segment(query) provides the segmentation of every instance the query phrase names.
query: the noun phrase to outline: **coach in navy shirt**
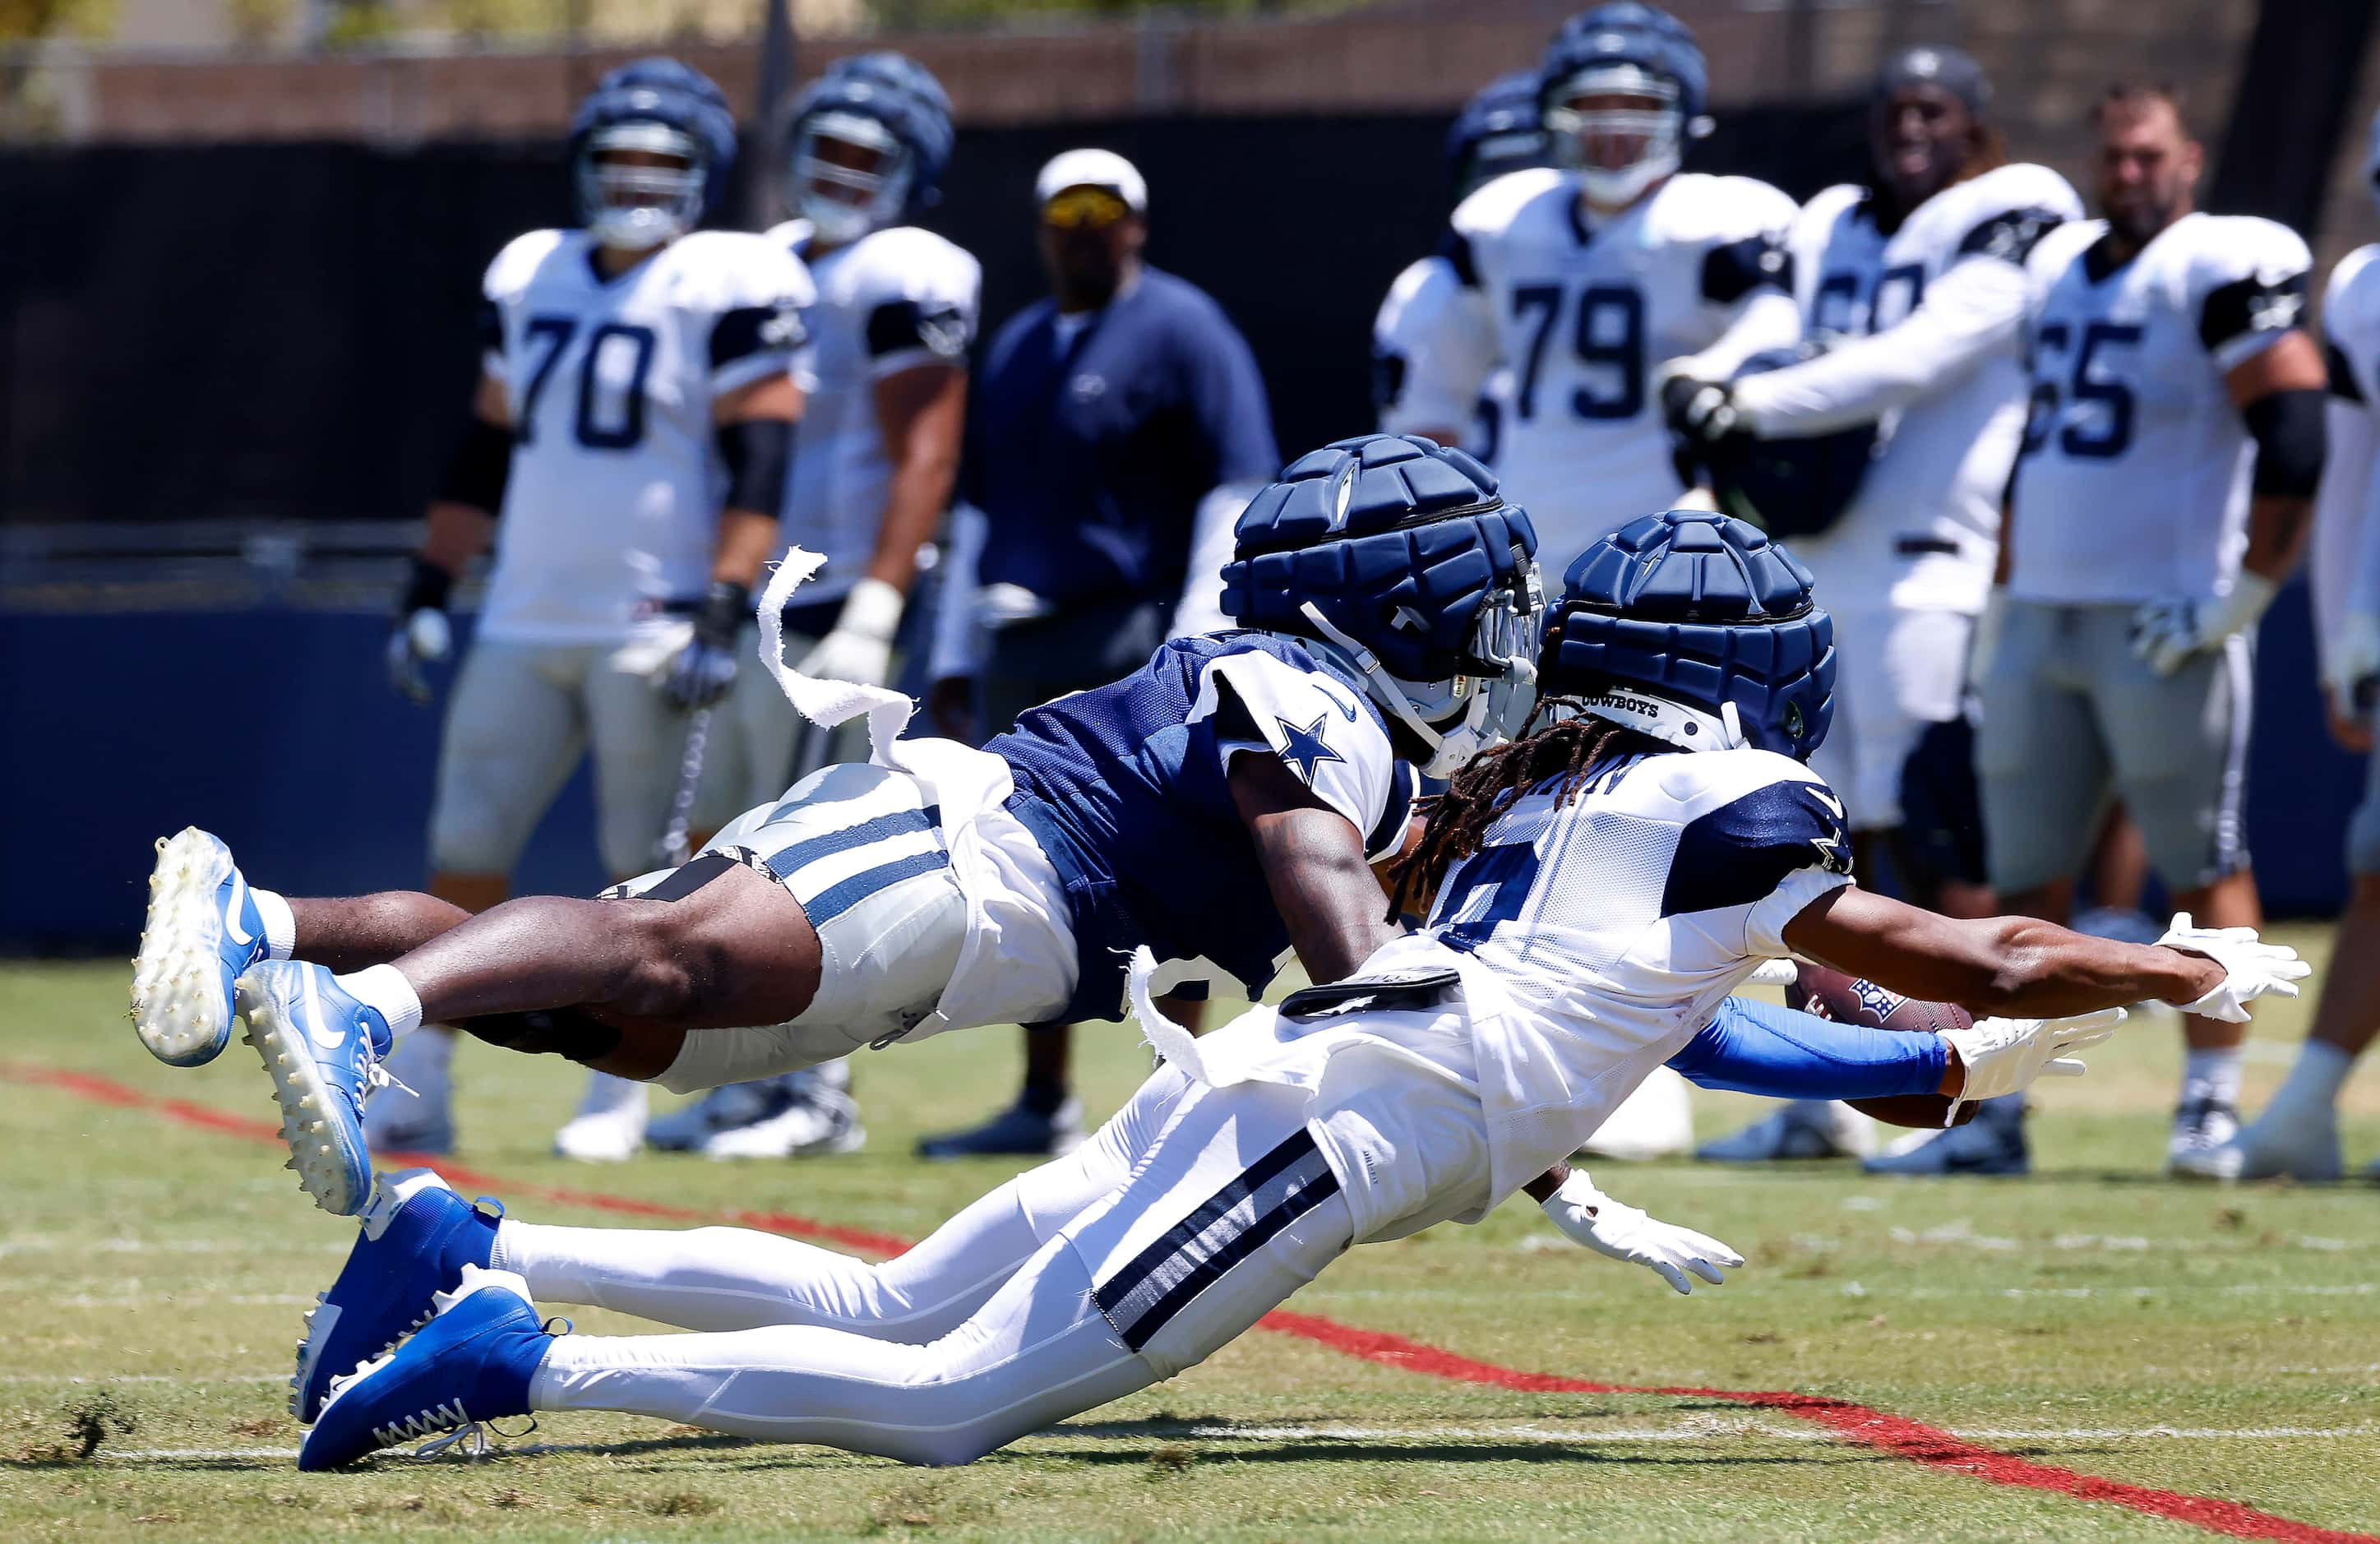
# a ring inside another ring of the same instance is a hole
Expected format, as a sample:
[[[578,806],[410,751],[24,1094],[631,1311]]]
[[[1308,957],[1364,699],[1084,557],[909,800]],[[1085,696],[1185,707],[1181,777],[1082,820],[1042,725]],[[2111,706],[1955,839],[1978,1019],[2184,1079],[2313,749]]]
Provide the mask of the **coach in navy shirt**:
[[[973,383],[951,569],[935,650],[933,716],[943,732],[968,739],[1004,732],[1022,711],[1065,693],[1105,684],[1136,669],[1167,636],[1220,626],[1220,576],[1238,511],[1280,466],[1262,383],[1248,346],[1214,300],[1192,284],[1145,264],[1147,185],[1128,161],[1105,150],[1074,150],[1053,158],[1037,178],[1041,253],[1053,290],[1000,328]],[[1021,1103],[983,1129],[927,1144],[929,1152],[1053,1151],[1079,1129],[1079,1111],[1066,1092],[1066,1037],[1050,1030],[1028,1037],[1027,1086]]]

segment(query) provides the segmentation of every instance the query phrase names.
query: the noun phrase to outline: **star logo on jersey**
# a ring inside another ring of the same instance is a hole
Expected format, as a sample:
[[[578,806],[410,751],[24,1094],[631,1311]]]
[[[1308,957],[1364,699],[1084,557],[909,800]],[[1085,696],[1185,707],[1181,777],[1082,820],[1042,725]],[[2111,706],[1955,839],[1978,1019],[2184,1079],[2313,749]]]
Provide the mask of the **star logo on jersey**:
[[[2303,304],[2302,295],[2287,290],[2266,290],[2251,301],[2250,328],[2253,331],[2279,331],[2289,329],[2296,324]]]
[[[1279,753],[1281,760],[1295,771],[1303,782],[1311,784],[1317,768],[1323,760],[1343,762],[1345,759],[1325,744],[1324,734],[1330,716],[1326,711],[1302,729],[1283,718],[1276,717],[1284,742]]]

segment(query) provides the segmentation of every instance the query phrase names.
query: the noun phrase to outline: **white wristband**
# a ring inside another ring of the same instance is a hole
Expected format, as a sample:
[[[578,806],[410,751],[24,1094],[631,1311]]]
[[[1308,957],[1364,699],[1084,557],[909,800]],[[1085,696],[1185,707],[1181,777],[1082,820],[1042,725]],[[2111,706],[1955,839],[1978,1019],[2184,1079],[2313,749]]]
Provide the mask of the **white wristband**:
[[[905,602],[901,591],[887,582],[868,576],[858,580],[849,592],[835,625],[835,630],[855,634],[880,642],[889,642],[893,637],[902,615]]]

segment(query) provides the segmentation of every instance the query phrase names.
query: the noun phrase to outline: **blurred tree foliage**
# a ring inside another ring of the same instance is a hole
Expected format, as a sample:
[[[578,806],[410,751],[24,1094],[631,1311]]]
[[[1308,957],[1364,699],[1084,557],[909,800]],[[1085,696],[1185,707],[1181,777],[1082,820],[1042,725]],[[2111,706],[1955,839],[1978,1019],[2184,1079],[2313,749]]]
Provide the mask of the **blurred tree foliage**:
[[[0,0],[0,43],[36,43],[56,38],[104,39],[116,19],[117,0]]]

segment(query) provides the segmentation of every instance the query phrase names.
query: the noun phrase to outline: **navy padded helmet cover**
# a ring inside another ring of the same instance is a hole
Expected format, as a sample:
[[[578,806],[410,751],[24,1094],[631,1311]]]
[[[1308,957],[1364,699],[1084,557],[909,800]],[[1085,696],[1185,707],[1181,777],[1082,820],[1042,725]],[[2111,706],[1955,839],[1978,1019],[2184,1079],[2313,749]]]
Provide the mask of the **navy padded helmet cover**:
[[[1608,682],[1640,686],[1714,712],[1732,700],[1748,738],[1762,748],[1801,757],[1820,743],[1830,717],[1836,665],[1831,618],[1813,601],[1813,576],[1791,554],[1749,523],[1713,511],[1674,510],[1638,518],[1588,549],[1568,569],[1540,669],[1544,690],[1574,693]]]
[[[1246,627],[1315,635],[1301,608],[1309,602],[1335,626],[1370,649],[1391,675],[1410,681],[1435,681],[1466,672],[1475,619],[1495,588],[1512,585],[1536,549],[1536,535],[1524,513],[1501,502],[1494,475],[1466,454],[1418,437],[1378,434],[1337,442],[1297,459],[1253,499],[1236,525],[1234,560],[1225,567],[1223,610]]]

